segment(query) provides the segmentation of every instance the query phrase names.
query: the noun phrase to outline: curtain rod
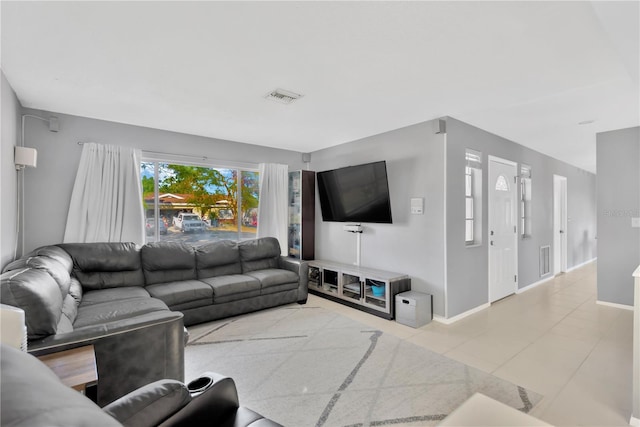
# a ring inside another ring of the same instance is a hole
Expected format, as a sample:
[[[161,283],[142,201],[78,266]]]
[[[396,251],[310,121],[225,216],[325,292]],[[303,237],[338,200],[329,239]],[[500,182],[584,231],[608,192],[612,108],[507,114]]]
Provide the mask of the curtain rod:
[[[164,152],[141,150],[144,157],[151,157],[158,156],[163,157],[163,156],[171,158],[180,157],[186,159],[196,159],[200,161],[212,162],[218,164],[232,166],[238,166],[243,167],[249,169],[258,169],[258,164],[238,162],[232,161],[228,161],[210,158],[206,156],[200,156],[180,154]],[[77,144],[82,146],[86,143],[78,140]]]

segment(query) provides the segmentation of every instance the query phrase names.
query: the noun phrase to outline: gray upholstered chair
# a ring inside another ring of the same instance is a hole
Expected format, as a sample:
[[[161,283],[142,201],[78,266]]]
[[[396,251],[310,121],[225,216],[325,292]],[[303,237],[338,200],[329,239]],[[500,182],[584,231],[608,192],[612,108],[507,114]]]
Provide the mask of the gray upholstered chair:
[[[232,379],[213,373],[206,373],[188,386],[176,380],[161,380],[140,388],[101,408],[80,393],[62,384],[54,373],[34,356],[2,344],[0,348],[1,380],[0,425],[37,427],[44,426],[133,426],[137,427],[158,426],[178,426],[269,427],[280,425],[246,408],[240,407],[235,385]]]

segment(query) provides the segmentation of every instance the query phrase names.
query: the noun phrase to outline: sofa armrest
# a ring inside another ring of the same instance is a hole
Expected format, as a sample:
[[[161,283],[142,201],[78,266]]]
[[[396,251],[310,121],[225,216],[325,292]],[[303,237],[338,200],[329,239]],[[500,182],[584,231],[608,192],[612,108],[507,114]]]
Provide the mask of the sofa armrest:
[[[101,339],[111,336],[128,333],[135,330],[145,329],[164,324],[178,321],[183,318],[183,314],[179,312],[162,311],[137,315],[132,317],[79,328],[67,333],[50,335],[42,339],[30,341],[28,342],[28,352],[37,356],[92,344]]]
[[[29,352],[35,355],[40,355],[93,344],[95,350],[98,373],[97,394],[97,404],[103,406],[132,391],[153,381],[164,379],[184,380],[184,329],[182,313],[176,312],[164,311],[149,313],[99,325],[83,327],[66,334],[57,334],[38,341],[29,343]]]
[[[103,408],[105,412],[127,427],[148,427],[156,426],[187,405],[191,400],[191,396],[186,386],[181,382],[173,380],[160,380],[142,387],[116,400]]]
[[[308,262],[295,259],[283,256],[281,256],[278,263],[279,267],[283,269],[289,270],[299,275],[298,300],[299,303],[305,303],[307,299],[308,293]]]

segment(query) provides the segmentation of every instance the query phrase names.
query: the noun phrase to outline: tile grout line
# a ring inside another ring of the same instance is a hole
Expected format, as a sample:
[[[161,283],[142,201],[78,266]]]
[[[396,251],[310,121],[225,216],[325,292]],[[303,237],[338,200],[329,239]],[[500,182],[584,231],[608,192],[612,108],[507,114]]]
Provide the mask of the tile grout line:
[[[597,341],[594,345],[589,351],[589,352],[584,358],[573,372],[570,377],[562,387],[555,393],[554,398],[550,403],[558,397],[568,386],[577,374],[580,369],[591,355],[600,342],[603,340],[606,335],[606,331],[605,333],[601,334]],[[536,415],[541,419],[548,410],[547,406],[541,413]],[[607,332],[614,327],[613,321],[611,325],[607,330]]]

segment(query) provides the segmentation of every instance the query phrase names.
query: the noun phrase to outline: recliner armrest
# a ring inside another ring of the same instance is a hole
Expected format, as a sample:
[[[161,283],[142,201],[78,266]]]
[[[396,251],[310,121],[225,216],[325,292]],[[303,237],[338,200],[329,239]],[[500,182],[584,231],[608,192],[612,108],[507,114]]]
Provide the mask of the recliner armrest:
[[[233,418],[239,406],[237,391],[235,384],[232,378],[211,372],[206,372],[200,376],[211,378],[212,382],[205,390],[193,397],[189,403],[183,408],[161,424],[160,427],[179,426],[216,425],[220,426],[225,425],[225,421]]]
[[[160,380],[147,385],[127,394],[104,407],[103,410],[125,426],[139,427],[156,426],[187,405],[191,400],[191,396],[186,386],[181,382],[174,380]]]

